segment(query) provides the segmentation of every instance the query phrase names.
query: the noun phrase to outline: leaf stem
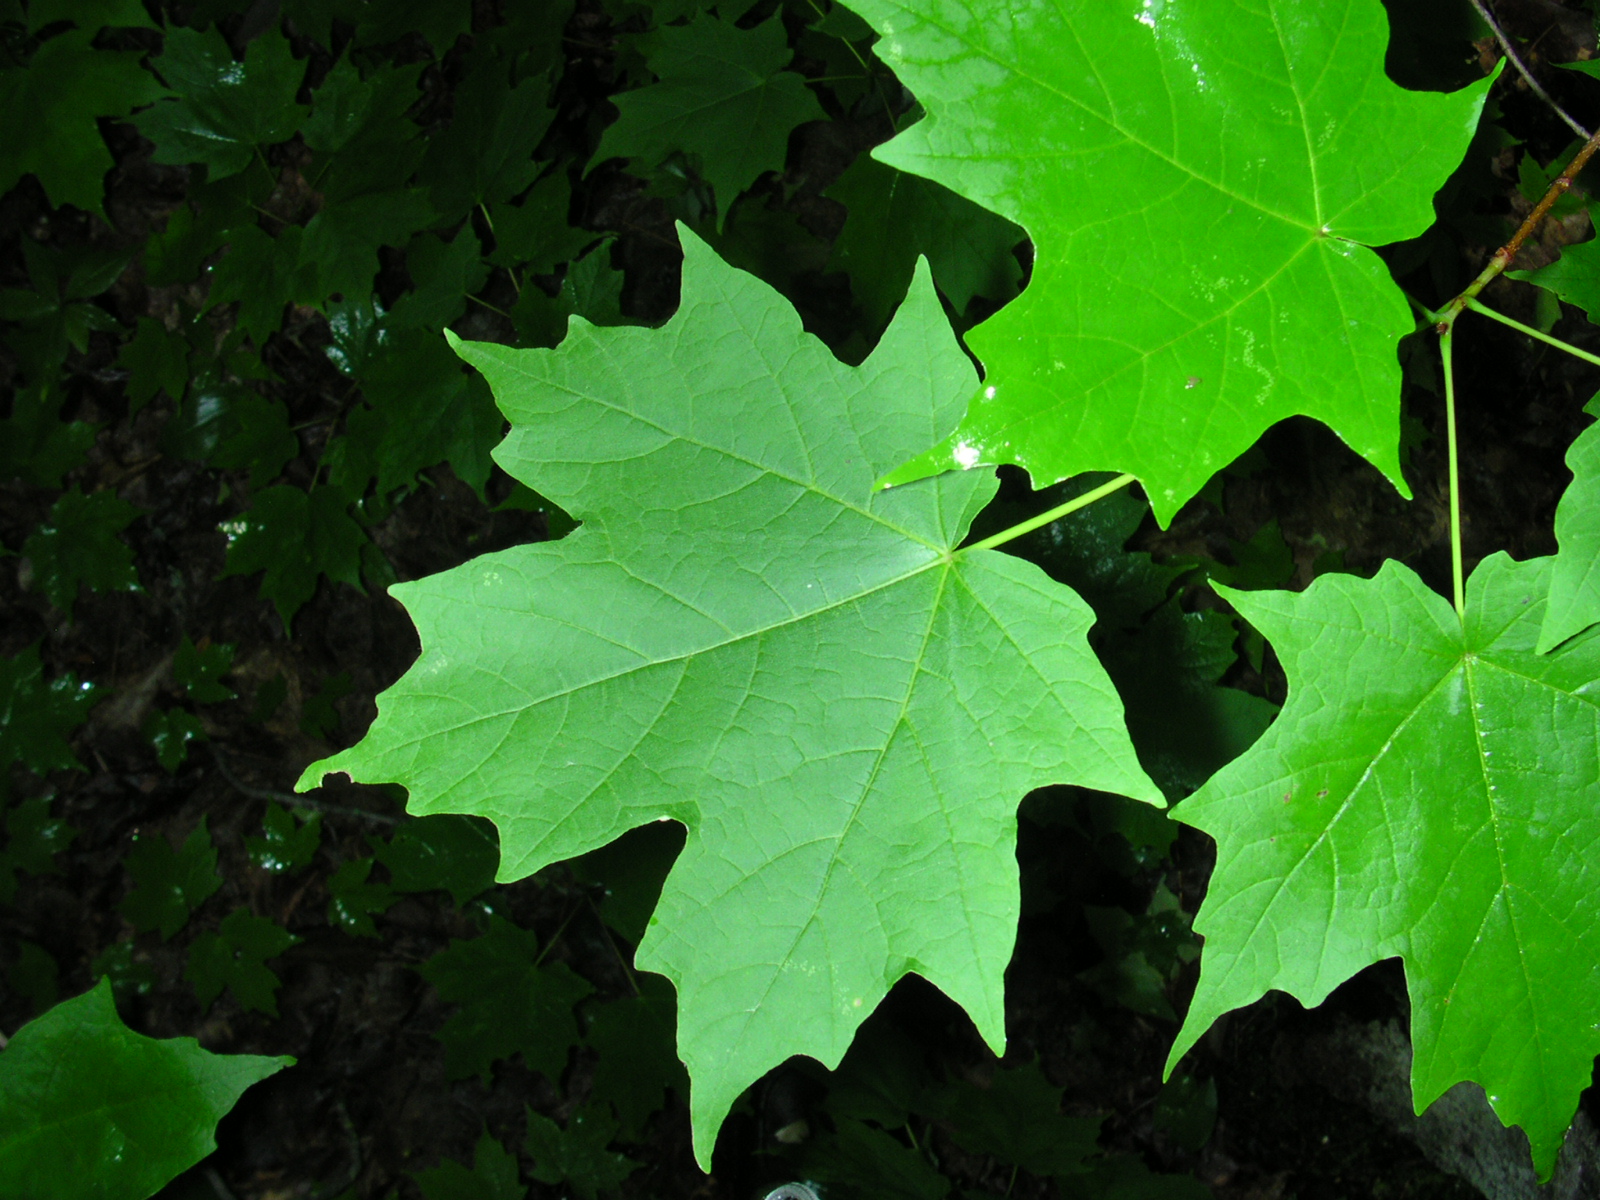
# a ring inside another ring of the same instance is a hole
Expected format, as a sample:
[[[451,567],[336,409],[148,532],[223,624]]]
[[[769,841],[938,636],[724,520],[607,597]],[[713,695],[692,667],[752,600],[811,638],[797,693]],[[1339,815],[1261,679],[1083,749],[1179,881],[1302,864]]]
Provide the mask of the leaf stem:
[[[994,548],[1079,510],[1119,490],[1135,480],[1135,475],[1123,474],[1101,485],[1043,513],[962,548],[961,553]]]
[[[1472,311],[1488,317],[1536,339],[1542,341],[1594,365],[1600,365],[1600,357],[1571,345],[1557,338],[1521,323],[1484,305],[1474,299],[1468,301],[1466,307]]]
[[[1578,174],[1600,147],[1600,131],[1596,131],[1577,153],[1559,177],[1553,181],[1547,191],[1510,240],[1496,252],[1476,279],[1459,295],[1440,310],[1436,328],[1441,335],[1445,334],[1456,318],[1490,282],[1510,266],[1520,248],[1559,199],[1567,191]]]
[[[1453,332],[1447,329],[1440,337],[1446,404],[1448,474],[1453,600],[1459,618],[1465,618],[1463,558],[1459,488],[1457,430],[1452,355]]]

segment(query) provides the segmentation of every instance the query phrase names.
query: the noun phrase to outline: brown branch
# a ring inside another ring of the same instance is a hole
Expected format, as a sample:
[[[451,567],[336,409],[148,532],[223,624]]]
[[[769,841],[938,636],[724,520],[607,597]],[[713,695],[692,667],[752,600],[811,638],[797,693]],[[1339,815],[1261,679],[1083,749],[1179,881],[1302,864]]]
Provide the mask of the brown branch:
[[[1503,52],[1531,90],[1540,98],[1580,137],[1586,140],[1591,137],[1591,133],[1570,116],[1550,95],[1538,81],[1516,52],[1511,42],[1487,7],[1483,0],[1471,0],[1474,7],[1491,30]]]
[[[1440,334],[1447,333],[1457,316],[1491,281],[1508,268],[1520,249],[1560,198],[1568,191],[1576,177],[1600,147],[1600,132],[1591,135],[1558,178],[1552,184],[1509,241],[1492,256],[1487,266],[1467,288],[1440,311],[1435,327]]]

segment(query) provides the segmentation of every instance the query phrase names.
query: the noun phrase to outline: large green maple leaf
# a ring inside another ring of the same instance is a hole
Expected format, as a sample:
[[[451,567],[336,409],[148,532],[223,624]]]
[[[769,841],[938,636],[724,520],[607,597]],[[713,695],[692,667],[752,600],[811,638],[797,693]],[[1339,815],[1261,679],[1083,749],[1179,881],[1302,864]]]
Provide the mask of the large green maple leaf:
[[[1129,0],[1063,3],[1052,0],[851,0],[883,36],[875,49],[922,101],[929,116],[874,153],[886,163],[930,178],[1025,227],[1036,247],[1035,273],[1022,296],[968,336],[987,371],[986,385],[954,436],[901,477],[986,461],[1026,466],[1038,487],[1087,470],[1125,470],[1140,477],[1162,522],[1273,423],[1298,412],[1324,421],[1408,495],[1400,470],[1397,342],[1415,323],[1373,246],[1417,235],[1432,221],[1431,196],[1465,153],[1487,84],[1450,95],[1405,91],[1385,78],[1386,21],[1378,0],[1268,0],[1260,5]]]
[[[638,953],[638,966],[670,976],[679,991],[679,1051],[690,1070],[696,1151],[705,1163],[719,1122],[742,1088],[794,1053],[837,1064],[857,1027],[900,976],[916,971],[964,1005],[991,1046],[1004,1046],[1002,980],[1018,920],[1015,807],[1028,789],[1062,781],[1162,802],[1135,759],[1115,692],[1087,645],[1090,608],[1031,564],[993,551],[957,552],[968,524],[997,486],[992,473],[967,471],[875,493],[880,474],[950,431],[975,380],[921,264],[911,294],[875,352],[859,369],[838,363],[769,286],[726,265],[687,232],[681,309],[663,329],[597,328],[577,318],[558,350],[458,345],[488,378],[513,429],[495,457],[511,474],[585,523],[567,539],[486,555],[450,572],[394,589],[419,627],[423,656],[379,702],[379,716],[361,744],[309,768],[301,788],[333,771],[406,785],[412,813],[481,813],[500,828],[503,881],[606,844],[632,827],[670,817],[690,830]]]
[[[1289,698],[1274,727],[1176,810],[1177,817],[1218,839],[1218,862],[1194,928],[1206,937],[1199,986],[1169,1061],[1174,1063],[1220,1014],[1280,988],[1312,1006],[1367,964],[1398,955],[1404,963],[1412,1007],[1413,1097],[1419,1112],[1459,1080],[1476,1080],[1503,1121],[1526,1130],[1540,1174],[1547,1175],[1600,1048],[1600,911],[1589,870],[1600,841],[1600,639],[1583,636],[1544,656],[1536,652],[1553,560],[1516,563],[1499,553],[1481,563],[1469,582],[1465,623],[1408,569],[1389,561],[1374,580],[1325,575],[1302,593],[1221,591],[1271,641],[1289,677]]]

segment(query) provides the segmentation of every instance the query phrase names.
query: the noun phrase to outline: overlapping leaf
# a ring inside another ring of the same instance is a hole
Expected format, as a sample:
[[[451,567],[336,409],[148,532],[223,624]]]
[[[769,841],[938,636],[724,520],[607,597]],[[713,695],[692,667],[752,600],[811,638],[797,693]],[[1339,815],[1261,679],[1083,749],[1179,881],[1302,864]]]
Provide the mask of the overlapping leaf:
[[[607,129],[593,158],[596,163],[615,157],[635,158],[650,169],[677,151],[692,155],[715,194],[720,224],[736,196],[766,170],[782,170],[790,131],[805,121],[822,119],[826,115],[800,75],[784,70],[791,57],[782,20],[778,15],[749,31],[707,14],[684,26],[665,25],[640,38],[640,47],[660,82],[616,97],[620,119]]]
[[[1585,429],[1567,451],[1566,462],[1574,477],[1557,508],[1554,528],[1561,550],[1554,560],[1548,601],[1537,649],[1542,653],[1600,620],[1600,523],[1594,516],[1600,509],[1600,423]],[[1584,411],[1600,417],[1600,397],[1594,398]]]
[[[873,480],[953,427],[974,379],[934,296],[925,265],[884,341],[860,369],[843,366],[802,329],[786,301],[687,235],[681,310],[663,330],[574,326],[555,352],[463,344],[461,351],[487,374],[514,429],[496,457],[515,476],[585,522],[565,541],[520,547],[396,590],[421,631],[423,658],[380,702],[380,715],[363,743],[308,770],[302,788],[334,770],[407,785],[412,812],[479,812],[500,827],[503,880],[602,845],[633,827],[671,816],[690,830],[637,959],[678,986],[680,1053],[690,1068],[696,1144],[703,1159],[727,1107],[747,1084],[794,1052],[837,1063],[856,1028],[902,974],[919,972],[965,1006],[990,1044],[1003,1045],[1002,977],[1018,918],[1015,807],[1029,788],[1066,781],[1160,802],[1134,758],[1115,693],[1086,644],[1089,607],[1030,565],[997,552],[953,552],[996,481],[977,471],[874,493]]]
[[[293,1063],[294,1059],[207,1053],[192,1037],[157,1041],[129,1031],[115,1013],[109,980],[103,978],[92,991],[57,1006],[16,1033],[0,1059],[0,1194],[37,1200],[77,1200],[88,1195],[114,1200],[142,1200],[212,1150],[214,1126],[249,1086]]]
[[[876,152],[879,160],[933,179],[1024,226],[1037,248],[1033,277],[1023,296],[969,336],[987,370],[986,386],[955,435],[905,477],[981,461],[1021,463],[1041,485],[1087,470],[1122,470],[1140,476],[1163,523],[1212,475],[1279,419],[1301,412],[1325,421],[1405,492],[1398,457],[1399,338],[1413,327],[1406,304],[1371,246],[1417,235],[1432,221],[1431,197],[1466,149],[1484,93],[1482,85],[1451,95],[1405,91],[1385,78],[1386,19],[1382,6],[1367,0],[1188,4],[1151,0],[1064,5],[1045,0],[861,0],[853,6],[884,36],[875,49],[926,105],[928,117]]]
[[[274,28],[251,43],[242,61],[236,61],[224,37],[215,28],[201,33],[178,25],[168,33],[155,65],[176,95],[140,113],[134,120],[141,133],[157,145],[153,161],[178,165],[205,163],[213,180],[243,171],[259,147],[284,141],[293,135],[307,115],[295,98],[306,68],[294,60],[288,40]]]
[[[169,94],[140,64],[139,51],[94,49],[95,26],[63,33],[44,42],[26,67],[0,71],[0,111],[13,115],[0,146],[0,192],[9,191],[24,174],[35,174],[53,206],[71,204],[90,212],[102,212],[103,178],[114,162],[96,123],[98,117],[124,117],[136,108]]]
[[[1176,811],[1218,839],[1218,862],[1194,928],[1205,937],[1200,983],[1170,1060],[1174,1063],[1220,1014],[1280,988],[1311,1006],[1367,964],[1395,955],[1403,959],[1412,1006],[1413,1096],[1419,1111],[1461,1079],[1481,1083],[1500,1119],[1526,1129],[1540,1174],[1548,1174],[1600,1046],[1600,912],[1589,871],[1600,845],[1600,638],[1579,637],[1547,655],[1536,654],[1552,560],[1517,563],[1495,554],[1470,579],[1465,623],[1408,569],[1390,561],[1373,580],[1326,574],[1303,593],[1226,592],[1241,613],[1270,639],[1289,677],[1289,700],[1274,727]]]

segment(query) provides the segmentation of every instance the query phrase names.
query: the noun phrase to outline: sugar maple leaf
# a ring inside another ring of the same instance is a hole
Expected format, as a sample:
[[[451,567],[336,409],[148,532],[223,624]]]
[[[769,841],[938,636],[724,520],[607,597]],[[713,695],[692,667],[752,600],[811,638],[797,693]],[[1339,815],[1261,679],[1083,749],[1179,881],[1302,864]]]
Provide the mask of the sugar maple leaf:
[[[361,744],[309,768],[301,788],[333,771],[406,785],[412,813],[469,812],[500,827],[503,881],[606,844],[632,827],[671,817],[690,830],[638,953],[638,966],[669,976],[679,991],[679,1050],[690,1071],[695,1145],[704,1164],[721,1119],[741,1089],[793,1053],[836,1065],[861,1022],[901,975],[918,972],[965,1007],[990,1045],[1004,1046],[1003,980],[1018,917],[1015,807],[1029,788],[1070,782],[1161,803],[1130,746],[1117,696],[1086,643],[1091,610],[1034,566],[994,551],[957,552],[969,522],[997,487],[992,473],[967,471],[875,493],[882,472],[953,428],[974,379],[921,264],[910,296],[873,355],[858,369],[838,363],[769,286],[726,265],[687,232],[681,309],[662,330],[573,326],[558,350],[458,344],[488,378],[513,429],[495,456],[511,474],[585,523],[565,540],[510,549],[395,590],[419,626],[423,657],[379,702],[379,716]]]
[[[1600,638],[1582,637],[1545,656],[1535,653],[1553,560],[1516,563],[1500,553],[1480,563],[1469,584],[1465,623],[1409,570],[1391,560],[1373,580],[1325,575],[1302,593],[1221,591],[1273,643],[1291,685],[1282,715],[1260,740],[1179,807],[1174,815],[1218,839],[1218,862],[1194,928],[1206,937],[1199,987],[1168,1063],[1174,1063],[1219,1015],[1279,988],[1314,1006],[1359,970],[1386,957],[1402,958],[1412,1005],[1413,1096],[1418,1112],[1462,1079],[1481,1083],[1500,1119],[1527,1131],[1540,1175],[1548,1175],[1600,1045],[1600,918],[1588,870],[1600,841]]]
[[[901,477],[981,462],[1020,463],[1040,486],[1088,470],[1128,471],[1140,477],[1162,522],[1272,424],[1297,412],[1323,420],[1408,496],[1400,470],[1397,341],[1414,326],[1405,301],[1371,246],[1415,236],[1432,222],[1431,196],[1465,153],[1487,84],[1449,95],[1407,91],[1385,78],[1386,17],[1373,0],[1273,0],[1261,6],[1133,0],[1075,6],[1040,0],[861,0],[851,5],[883,35],[875,49],[925,104],[928,117],[874,153],[883,162],[930,178],[1025,227],[1037,250],[1033,276],[1022,296],[968,336],[988,375],[983,391],[952,438]]]
[[[683,26],[664,25],[640,37],[636,43],[660,82],[614,97],[620,116],[605,132],[592,161],[597,164],[617,156],[634,159],[652,169],[679,150],[693,156],[715,195],[719,228],[736,196],[766,171],[783,169],[790,132],[804,122],[824,119],[825,112],[801,75],[784,69],[792,57],[782,17],[776,16],[748,31],[708,15]]]

